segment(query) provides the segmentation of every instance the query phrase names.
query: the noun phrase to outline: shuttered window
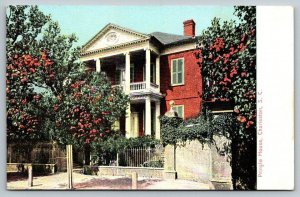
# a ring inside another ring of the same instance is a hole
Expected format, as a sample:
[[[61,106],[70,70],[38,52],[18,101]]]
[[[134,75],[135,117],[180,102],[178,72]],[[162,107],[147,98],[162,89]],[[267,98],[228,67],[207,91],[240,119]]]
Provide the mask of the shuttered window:
[[[180,85],[184,84],[184,59],[182,58],[178,58],[180,59],[174,59],[172,60],[171,71],[171,85]]]

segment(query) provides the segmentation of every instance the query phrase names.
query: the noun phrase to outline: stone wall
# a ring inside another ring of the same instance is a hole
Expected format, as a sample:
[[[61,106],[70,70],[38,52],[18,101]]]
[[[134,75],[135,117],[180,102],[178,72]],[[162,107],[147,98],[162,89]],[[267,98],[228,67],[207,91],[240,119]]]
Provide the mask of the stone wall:
[[[177,177],[180,179],[185,179],[201,181],[206,181],[210,179],[211,177],[211,170],[212,166],[211,165],[212,161],[211,156],[211,150],[209,146],[205,144],[202,146],[201,142],[195,141],[190,141],[192,142],[187,142],[185,146],[177,146],[176,151],[176,165]]]
[[[177,144],[174,152],[172,144],[165,147],[165,172],[168,173],[173,170],[177,173],[177,179],[184,179],[205,182],[220,182],[232,185],[231,184],[231,169],[230,162],[227,155],[220,154],[220,147],[216,148],[219,144],[215,145],[201,144],[198,140],[187,142],[184,146]],[[214,139],[218,142],[221,140],[218,138]],[[174,165],[173,169],[172,168],[173,163]],[[220,143],[223,144],[223,142]]]

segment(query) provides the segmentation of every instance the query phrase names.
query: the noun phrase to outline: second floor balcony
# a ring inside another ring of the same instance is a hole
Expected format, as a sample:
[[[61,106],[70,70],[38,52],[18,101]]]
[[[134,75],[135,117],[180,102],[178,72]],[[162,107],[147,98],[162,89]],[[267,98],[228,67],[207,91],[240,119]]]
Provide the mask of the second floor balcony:
[[[159,56],[154,54],[149,50],[140,50],[129,53],[117,55],[103,58],[86,62],[87,68],[93,71],[101,72],[103,74],[110,80],[113,86],[118,86],[122,88],[126,94],[135,95],[154,93],[159,94],[160,92],[160,65]]]

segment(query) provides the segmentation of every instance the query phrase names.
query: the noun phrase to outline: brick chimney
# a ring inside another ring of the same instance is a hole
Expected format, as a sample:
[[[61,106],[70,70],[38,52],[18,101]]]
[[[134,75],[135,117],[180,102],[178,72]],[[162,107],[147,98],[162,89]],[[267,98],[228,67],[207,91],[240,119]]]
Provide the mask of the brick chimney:
[[[184,36],[190,36],[195,37],[195,25],[196,25],[194,21],[192,20],[194,19],[189,19],[191,20],[187,20],[183,22],[184,26]]]

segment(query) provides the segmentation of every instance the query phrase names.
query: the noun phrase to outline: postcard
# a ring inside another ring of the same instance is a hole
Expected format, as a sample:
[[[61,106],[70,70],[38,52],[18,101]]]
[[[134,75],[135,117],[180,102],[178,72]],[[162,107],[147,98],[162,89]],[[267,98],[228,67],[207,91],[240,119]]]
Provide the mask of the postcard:
[[[6,94],[7,120],[7,190],[205,190],[294,190],[294,36],[293,8],[288,6],[101,6],[9,5],[6,9]]]

